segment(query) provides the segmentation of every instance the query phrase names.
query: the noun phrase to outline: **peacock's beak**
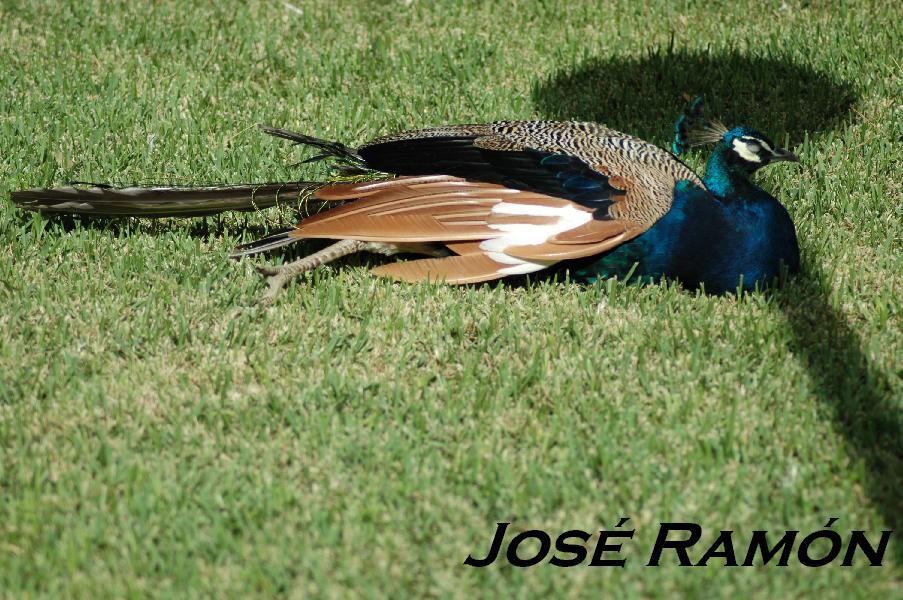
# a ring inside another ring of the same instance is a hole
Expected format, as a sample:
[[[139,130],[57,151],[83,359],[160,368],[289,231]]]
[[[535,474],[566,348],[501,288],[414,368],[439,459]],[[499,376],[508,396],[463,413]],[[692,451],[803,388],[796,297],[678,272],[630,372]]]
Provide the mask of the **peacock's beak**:
[[[781,161],[800,162],[799,157],[794,153],[782,148],[778,148],[773,151],[773,155],[771,160],[774,162]]]

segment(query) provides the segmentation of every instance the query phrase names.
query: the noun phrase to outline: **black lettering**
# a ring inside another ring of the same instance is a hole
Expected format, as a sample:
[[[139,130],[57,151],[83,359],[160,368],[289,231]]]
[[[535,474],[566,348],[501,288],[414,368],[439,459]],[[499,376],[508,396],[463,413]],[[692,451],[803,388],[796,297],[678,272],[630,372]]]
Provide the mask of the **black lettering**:
[[[869,562],[870,566],[881,566],[883,559],[892,531],[886,529],[882,534],[878,544],[878,549],[874,548],[866,537],[864,531],[853,531],[848,546],[847,551],[841,565],[844,566],[852,566],[853,562],[853,555],[857,546],[862,550]]]
[[[499,522],[487,556],[482,559],[475,559],[472,555],[468,555],[464,562],[465,565],[476,567],[484,567],[493,563],[496,559],[502,543],[503,538],[509,524],[509,522]]]
[[[745,559],[741,566],[753,566],[753,562],[758,550],[761,554],[762,558],[762,565],[766,565],[783,547],[783,551],[779,560],[776,566],[787,566],[789,555],[793,547],[795,539],[798,531],[792,530],[788,530],[774,546],[769,549],[767,539],[767,531],[763,530],[755,530],[753,534]]]
[[[584,545],[590,538],[590,533],[579,530],[569,530],[560,534],[556,541],[555,547],[557,552],[574,554],[574,558],[566,559],[560,558],[557,554],[550,559],[550,564],[560,567],[571,567],[581,564],[586,558],[587,554],[587,550]],[[577,538],[582,540],[583,544],[565,543],[568,538]]]
[[[517,535],[510,542],[506,553],[506,557],[509,563],[517,567],[527,567],[532,566],[542,561],[548,553],[551,547],[551,538],[546,532],[539,530],[528,530]],[[537,538],[540,542],[540,548],[538,552],[534,557],[527,559],[521,559],[517,553],[517,547],[525,540],[531,538]]]
[[[797,556],[800,563],[805,566],[812,567],[817,567],[826,565],[835,559],[839,553],[842,545],[842,540],[839,534],[835,531],[829,529],[825,529],[810,534],[803,538],[797,552]],[[827,553],[820,558],[813,558],[809,553],[809,549],[813,542],[821,537],[829,541],[831,546]],[[831,527],[836,518],[832,518],[827,522],[826,527]]]
[[[626,563],[626,559],[602,559],[603,553],[608,552],[620,553],[622,544],[608,544],[608,539],[620,537],[625,538],[632,538],[636,530],[623,531],[625,532],[609,531],[600,531],[600,536],[589,566],[615,566],[624,567]]]
[[[693,523],[660,523],[660,529],[651,554],[649,561],[646,566],[658,566],[663,550],[669,548],[674,549],[680,561],[680,566],[692,566],[692,563],[688,557],[687,549],[695,544],[699,539],[701,535],[701,527]],[[689,537],[684,540],[668,540],[668,534],[673,531],[685,531],[690,533]]]
[[[725,566],[737,566],[736,559],[732,542],[732,531],[724,529],[696,564],[696,566],[706,566],[708,561],[712,558],[721,557],[725,558]]]

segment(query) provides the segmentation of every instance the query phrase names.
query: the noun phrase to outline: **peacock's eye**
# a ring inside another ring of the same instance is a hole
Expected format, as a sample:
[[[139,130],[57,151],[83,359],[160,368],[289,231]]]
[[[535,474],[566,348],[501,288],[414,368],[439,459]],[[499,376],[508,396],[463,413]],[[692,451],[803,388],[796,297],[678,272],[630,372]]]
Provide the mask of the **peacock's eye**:
[[[745,137],[733,139],[732,145],[733,151],[743,159],[751,163],[761,163],[763,159],[761,157],[764,144],[759,138]]]
[[[758,151],[762,149],[762,143],[759,139],[752,137],[747,137],[745,136],[739,139],[745,147],[751,152],[757,153]]]

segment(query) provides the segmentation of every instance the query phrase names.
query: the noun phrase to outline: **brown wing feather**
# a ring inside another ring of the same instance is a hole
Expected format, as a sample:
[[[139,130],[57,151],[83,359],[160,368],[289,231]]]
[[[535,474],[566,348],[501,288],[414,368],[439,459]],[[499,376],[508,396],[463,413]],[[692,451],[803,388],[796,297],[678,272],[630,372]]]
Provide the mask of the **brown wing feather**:
[[[464,255],[433,259],[423,259],[391,263],[377,267],[372,270],[374,274],[408,282],[426,281],[456,284],[478,283],[501,278],[506,274],[499,271],[506,266],[492,260],[483,254],[468,254]]]
[[[431,242],[442,242],[458,256],[387,264],[376,269],[377,274],[407,281],[427,280],[454,283],[473,283],[496,279],[515,272],[525,273],[540,270],[558,261],[589,256],[606,251],[643,232],[646,224],[627,219],[594,219],[591,209],[568,200],[450,176],[410,176],[381,181],[329,185],[320,189],[315,194],[318,199],[328,201],[353,201],[303,220],[289,236],[300,238],[352,239],[397,244]],[[633,182],[625,177],[611,177],[626,193],[618,199],[628,205],[635,189]],[[556,227],[567,214],[570,220],[581,213],[589,220],[564,231]],[[493,247],[480,245],[489,240],[507,236],[513,233],[514,237]],[[539,243],[514,244],[521,232]],[[547,239],[542,239],[542,231],[549,231]],[[505,208],[492,209],[504,201]]]
[[[510,246],[505,249],[505,254],[526,260],[535,261],[557,261],[587,257],[609,250],[619,245],[631,237],[626,237],[626,234],[622,234],[596,243],[571,244],[547,243],[532,245]]]
[[[375,183],[339,184],[322,188],[315,193],[317,198],[327,200],[346,200],[357,197],[354,189],[361,189],[360,199],[305,219],[289,236],[300,238],[354,239],[378,242],[411,242],[485,240],[502,236],[504,232],[490,226],[511,222],[509,215],[492,215],[491,208],[501,202],[548,206],[556,209],[571,205],[569,201],[531,192],[516,190],[499,185],[467,181],[458,177],[403,177]],[[549,218],[528,216],[516,221],[525,224],[549,223]]]
[[[480,247],[480,241],[466,241],[464,242],[447,242],[445,245],[448,249],[458,255],[477,254],[483,253],[483,251]]]
[[[594,219],[582,225],[557,234],[547,241],[552,244],[571,245],[580,244],[593,244],[619,236],[630,229],[629,223],[619,220],[598,220]]]
[[[353,215],[345,218],[310,224],[305,224],[289,234],[291,237],[304,238],[349,239],[378,242],[423,242],[453,240],[483,240],[501,235],[487,228],[485,219],[470,219],[462,218],[452,221],[440,220],[431,215],[415,214],[413,215],[397,215],[386,218],[377,218],[366,215]],[[446,213],[445,218],[452,218],[455,213]]]

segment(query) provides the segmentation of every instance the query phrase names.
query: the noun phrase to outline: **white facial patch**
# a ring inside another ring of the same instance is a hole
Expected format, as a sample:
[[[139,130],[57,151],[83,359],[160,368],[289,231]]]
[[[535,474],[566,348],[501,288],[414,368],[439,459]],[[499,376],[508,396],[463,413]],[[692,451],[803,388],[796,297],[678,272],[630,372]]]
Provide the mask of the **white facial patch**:
[[[732,142],[732,148],[740,157],[749,162],[760,163],[761,159],[755,151],[757,149],[762,145],[761,141],[750,138],[735,138]]]
[[[492,214],[507,215],[557,217],[557,222],[548,225],[524,224],[507,224],[489,225],[493,229],[504,232],[502,236],[483,241],[479,247],[494,261],[511,266],[501,269],[505,274],[520,274],[538,271],[555,263],[557,261],[531,261],[510,256],[504,253],[505,249],[510,246],[535,245],[543,243],[554,235],[577,227],[591,220],[593,214],[578,209],[570,205],[559,207],[501,202],[491,208]]]

